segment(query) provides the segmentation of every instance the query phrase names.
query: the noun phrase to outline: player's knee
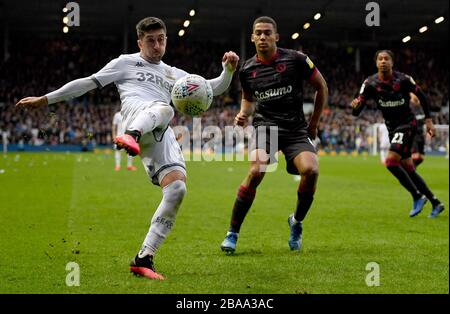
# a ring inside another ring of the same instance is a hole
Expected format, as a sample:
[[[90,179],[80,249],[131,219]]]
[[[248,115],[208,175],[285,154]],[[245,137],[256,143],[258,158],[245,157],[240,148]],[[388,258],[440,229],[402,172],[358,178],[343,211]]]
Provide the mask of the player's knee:
[[[313,165],[303,168],[300,174],[304,177],[318,177],[319,173],[319,169],[318,165]]]
[[[160,115],[161,124],[167,125],[172,119],[174,116],[174,111],[172,107],[170,106],[161,106],[160,110],[158,111],[159,117]]]
[[[253,181],[257,182],[261,181],[264,175],[263,167],[265,167],[265,165],[255,164],[250,168],[249,173],[248,175],[251,181]]]
[[[406,172],[410,173],[415,171],[415,166],[413,162],[405,162],[407,163],[403,163],[402,166],[405,170]]]
[[[385,164],[387,168],[397,167],[400,166],[400,161],[397,159],[390,156],[388,156],[385,160]]]
[[[172,182],[163,188],[164,192],[164,199],[165,197],[167,201],[169,201],[173,203],[180,204],[182,201],[187,191],[185,182],[181,180],[177,180]]]

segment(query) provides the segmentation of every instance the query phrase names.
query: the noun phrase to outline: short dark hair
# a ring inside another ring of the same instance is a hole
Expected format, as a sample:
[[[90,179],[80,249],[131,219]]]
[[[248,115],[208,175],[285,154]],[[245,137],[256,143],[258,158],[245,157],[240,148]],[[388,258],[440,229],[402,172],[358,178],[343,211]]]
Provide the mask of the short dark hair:
[[[256,24],[259,23],[268,23],[273,25],[275,32],[277,32],[277,24],[274,19],[268,16],[263,16],[256,18],[253,23],[253,29],[254,29]]]
[[[384,52],[388,54],[392,60],[393,62],[394,60],[394,53],[390,50],[382,49],[384,50],[380,50],[376,51],[374,58],[375,63],[377,59],[377,58],[380,53]]]
[[[167,31],[165,23],[160,19],[156,17],[146,17],[137,23],[136,27],[137,33],[137,35],[139,39],[144,37],[146,31],[163,29],[166,34],[168,32]]]

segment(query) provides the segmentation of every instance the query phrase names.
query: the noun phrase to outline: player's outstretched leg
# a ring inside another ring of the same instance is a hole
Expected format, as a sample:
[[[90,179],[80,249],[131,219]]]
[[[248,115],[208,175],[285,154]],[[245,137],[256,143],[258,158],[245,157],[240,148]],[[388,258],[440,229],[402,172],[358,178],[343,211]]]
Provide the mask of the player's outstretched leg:
[[[156,129],[160,129],[164,130],[168,125],[174,115],[174,111],[169,105],[162,103],[152,103],[144,104],[140,110],[134,117],[127,127],[124,135],[117,137],[114,141],[117,145],[119,149],[125,149],[130,156],[135,156],[140,154],[139,140],[141,136]]]
[[[117,136],[114,140],[114,142],[119,150],[124,149],[130,156],[134,156],[139,155],[141,151],[140,148],[139,144],[139,140],[141,136],[141,132],[134,130],[131,131],[127,130],[124,135]]]
[[[153,257],[161,245],[164,240],[170,232],[174,224],[177,213],[186,192],[186,186],[184,180],[185,177],[177,171],[173,171],[168,175],[166,175],[165,179],[172,174],[175,180],[163,185],[164,179],[161,185],[163,188],[163,198],[152,218],[151,225],[145,239],[140,251],[130,266],[130,271],[137,275],[145,276],[150,279],[159,279],[163,281],[164,277],[156,272],[153,263]]]

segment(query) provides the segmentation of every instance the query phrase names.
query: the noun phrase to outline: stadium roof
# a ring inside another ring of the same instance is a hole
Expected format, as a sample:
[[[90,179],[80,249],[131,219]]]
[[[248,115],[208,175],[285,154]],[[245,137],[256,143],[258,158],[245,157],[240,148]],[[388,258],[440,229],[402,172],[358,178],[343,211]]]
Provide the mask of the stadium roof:
[[[233,40],[239,43],[241,36],[248,36],[254,18],[261,15],[269,15],[277,20],[280,34],[283,40],[291,40],[291,34],[298,31],[300,35],[299,40],[305,39],[341,42],[363,42],[368,43],[372,41],[399,42],[406,35],[413,36],[412,41],[431,42],[437,43],[443,40],[448,43],[448,0],[376,0],[380,7],[380,27],[368,27],[365,23],[367,13],[366,4],[371,1],[351,0],[173,0],[110,0],[106,1],[94,0],[79,0],[80,12],[80,27],[70,29],[70,33],[98,36],[121,36],[127,28],[129,35],[134,36],[134,24],[145,16],[158,16],[167,22],[169,36],[176,36],[184,21],[189,18],[189,9],[196,8],[196,15],[191,18],[191,23],[186,32],[186,38],[206,39],[205,38],[227,41]],[[10,34],[26,33],[53,35],[62,33],[62,19],[65,14],[61,9],[70,1],[52,0],[29,1],[17,0],[0,0],[0,26],[3,30],[0,35],[4,35],[5,24]],[[435,25],[434,20],[440,16],[445,16],[445,22]],[[425,25],[429,27],[428,31],[419,35],[419,28]],[[313,20],[313,16],[319,12],[323,16],[317,21]],[[307,22],[311,23],[310,28],[305,31],[302,26]]]

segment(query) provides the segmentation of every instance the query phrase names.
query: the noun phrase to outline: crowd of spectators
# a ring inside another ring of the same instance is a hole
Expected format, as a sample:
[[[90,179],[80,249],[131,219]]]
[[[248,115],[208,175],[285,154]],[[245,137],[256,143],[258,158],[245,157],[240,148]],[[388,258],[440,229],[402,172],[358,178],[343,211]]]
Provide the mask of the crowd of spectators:
[[[120,109],[119,96],[113,84],[104,88],[94,90],[81,97],[37,110],[26,110],[14,108],[14,104],[22,97],[34,95],[42,95],[59,87],[70,80],[90,75],[98,70],[110,60],[121,54],[121,45],[113,40],[99,40],[37,39],[11,46],[11,55],[7,60],[0,63],[0,131],[7,136],[10,144],[52,145],[65,144],[76,144],[111,145],[111,131],[113,114]],[[358,119],[352,117],[349,105],[365,77],[376,72],[373,61],[374,49],[368,50],[361,49],[361,71],[355,72],[355,50],[348,48],[332,48],[319,45],[312,45],[301,50],[308,54],[321,71],[327,81],[329,89],[329,103],[323,112],[319,128],[320,145],[324,150],[346,149],[366,149],[370,143],[371,125],[384,121],[373,105],[366,109]],[[422,49],[403,49],[396,51],[395,68],[412,75],[430,98],[434,123],[439,124],[448,124],[448,58],[437,51]],[[217,77],[221,70],[221,58],[224,51],[238,48],[210,42],[192,43],[188,44],[178,41],[169,46],[164,59],[166,63],[209,78]],[[239,111],[240,95],[240,86],[236,74],[231,86],[225,94],[215,97],[212,108],[201,117],[202,126],[215,125],[222,129],[228,125],[233,125],[234,116]],[[192,118],[177,113],[171,125],[184,125],[192,132]],[[314,91],[306,83],[305,88],[305,102],[313,103]]]

